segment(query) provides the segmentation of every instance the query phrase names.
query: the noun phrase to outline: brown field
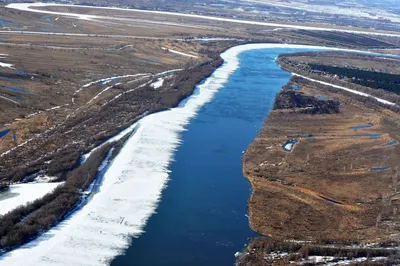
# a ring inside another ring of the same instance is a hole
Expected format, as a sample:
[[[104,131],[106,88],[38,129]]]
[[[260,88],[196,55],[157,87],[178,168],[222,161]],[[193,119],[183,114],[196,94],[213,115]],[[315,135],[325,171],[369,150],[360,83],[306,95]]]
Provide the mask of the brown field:
[[[299,113],[294,110],[275,110],[271,111],[257,137],[246,151],[243,160],[243,172],[252,184],[253,192],[249,202],[250,224],[257,233],[279,239],[380,242],[399,239],[398,189],[399,185],[397,178],[399,174],[398,164],[400,153],[400,145],[384,146],[391,141],[400,141],[399,115],[384,109],[367,107],[345,96],[307,85],[300,84],[304,93],[339,100],[341,104],[341,112],[337,114],[324,114],[312,115]],[[289,139],[299,140],[290,153],[281,147]],[[369,124],[373,124],[372,128],[354,130],[350,127]],[[383,134],[378,138],[372,138],[356,135],[365,134]],[[375,172],[370,169],[381,167],[389,169]]]
[[[37,118],[29,116],[40,111],[50,116],[56,115],[49,124],[57,123],[78,108],[88,108],[87,102],[108,86],[91,86],[79,93],[74,94],[83,85],[93,81],[109,77],[147,73],[151,74],[181,68],[189,62],[203,62],[209,59],[206,55],[193,58],[178,55],[162,49],[164,47],[180,51],[198,53],[201,46],[195,43],[175,43],[165,40],[134,40],[130,42],[121,40],[112,42],[106,39],[99,44],[98,40],[86,39],[87,45],[95,44],[89,48],[63,48],[62,37],[59,43],[56,39],[52,39],[51,47],[43,47],[39,45],[32,45],[28,47],[22,47],[14,45],[7,45],[0,47],[1,52],[10,55],[2,60],[12,64],[17,68],[23,70],[26,75],[20,76],[16,70],[5,68],[1,69],[0,75],[8,80],[1,80],[1,85],[22,89],[30,94],[23,94],[5,89],[0,89],[0,95],[20,103],[16,104],[3,100],[0,110],[0,124],[12,123],[8,126],[19,133],[23,123],[18,120],[26,118],[32,121]],[[120,93],[118,90],[110,90],[107,94],[101,95],[96,102],[100,103]],[[0,153],[9,148],[9,138],[4,138],[0,144]],[[35,36],[34,41],[40,43],[42,37]],[[120,82],[128,82],[135,78],[124,78]],[[25,140],[21,134],[18,144]],[[57,106],[62,106],[55,110],[48,110]],[[63,118],[58,116],[64,114]],[[74,103],[71,98],[75,98]]]

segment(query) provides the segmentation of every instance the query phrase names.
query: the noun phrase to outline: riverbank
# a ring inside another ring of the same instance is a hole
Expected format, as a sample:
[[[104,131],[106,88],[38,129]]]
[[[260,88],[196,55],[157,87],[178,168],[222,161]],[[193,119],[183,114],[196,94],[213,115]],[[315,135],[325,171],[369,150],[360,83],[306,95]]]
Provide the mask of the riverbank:
[[[302,260],[301,256],[289,256],[291,251],[295,253],[303,246],[317,247],[319,253],[331,256],[334,252],[320,246],[333,243],[342,248],[347,245],[358,247],[358,251],[368,243],[375,243],[371,246],[378,247],[399,241],[398,228],[398,184],[397,180],[399,155],[399,126],[400,116],[396,113],[374,104],[366,104],[357,100],[349,94],[298,78],[293,78],[287,86],[300,93],[322,99],[340,101],[340,112],[336,114],[308,114],[299,108],[277,108],[269,113],[258,135],[247,149],[243,158],[243,173],[252,186],[252,194],[249,201],[249,222],[252,229],[272,239],[251,243],[253,250],[243,257],[242,263],[266,257],[273,261],[289,262],[288,257],[293,262]],[[279,251],[262,247],[280,244],[266,244],[270,241],[302,243],[297,249],[280,249],[283,255],[269,257],[266,253]],[[287,141],[292,141],[291,150],[285,149]],[[335,256],[344,257],[337,252]]]

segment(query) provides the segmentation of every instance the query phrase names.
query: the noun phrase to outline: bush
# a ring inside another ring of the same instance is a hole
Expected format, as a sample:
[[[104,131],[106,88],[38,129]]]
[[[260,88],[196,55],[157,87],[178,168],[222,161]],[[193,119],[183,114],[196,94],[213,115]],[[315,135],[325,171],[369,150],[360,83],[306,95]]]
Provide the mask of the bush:
[[[302,108],[301,113],[324,114],[339,113],[339,108],[340,104],[338,101],[330,100],[320,100],[312,96],[307,96],[302,93],[291,90],[284,89],[279,93],[277,95],[274,104],[273,109],[278,110],[276,109],[281,109]]]
[[[102,163],[113,144],[106,144],[91,154],[86,162],[69,173],[67,180],[64,184],[58,187],[51,193],[24,206],[21,206],[6,214],[0,217],[0,248],[6,250],[10,250],[23,244],[38,236],[42,232],[50,228],[65,218],[78,203],[81,197],[81,192],[87,188],[97,175],[99,165]]]

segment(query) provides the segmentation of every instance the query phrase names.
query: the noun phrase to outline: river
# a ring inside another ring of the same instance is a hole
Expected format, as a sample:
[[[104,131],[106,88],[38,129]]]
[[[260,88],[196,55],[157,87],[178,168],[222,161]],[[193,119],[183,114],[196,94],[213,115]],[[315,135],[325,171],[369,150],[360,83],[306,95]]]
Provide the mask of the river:
[[[144,117],[134,127],[135,131],[105,172],[101,186],[86,205],[58,225],[30,243],[1,257],[0,265],[105,265],[110,263],[114,266],[144,265],[233,265],[236,252],[242,250],[249,238],[256,234],[248,227],[247,204],[250,194],[250,187],[241,172],[241,161],[244,151],[255,137],[272,105],[276,94],[290,79],[290,73],[280,69],[275,60],[279,54],[311,50],[319,48],[280,44],[258,44],[234,47],[223,54],[225,62],[213,75],[198,86],[194,94],[176,108]]]
[[[149,220],[145,228],[146,233],[134,240],[125,255],[117,257],[111,265],[115,266],[136,265],[234,265],[235,251],[241,251],[250,237],[255,235],[249,228],[247,215],[247,202],[251,193],[249,185],[242,174],[241,163],[243,152],[255,137],[272,105],[276,94],[289,80],[290,74],[280,69],[275,62],[275,58],[282,53],[298,51],[290,49],[264,49],[245,51],[239,55],[240,66],[229,78],[222,88],[216,93],[214,98],[203,106],[181,135],[182,144],[176,152],[175,159],[170,168],[171,172],[168,187],[163,191],[162,198],[156,213]]]

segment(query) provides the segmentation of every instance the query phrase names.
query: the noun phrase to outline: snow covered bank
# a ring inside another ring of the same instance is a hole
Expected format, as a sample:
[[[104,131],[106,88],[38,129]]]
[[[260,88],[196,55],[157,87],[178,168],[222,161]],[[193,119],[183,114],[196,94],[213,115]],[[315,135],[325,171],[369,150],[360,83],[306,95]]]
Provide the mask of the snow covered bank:
[[[142,233],[147,220],[155,211],[163,189],[167,184],[169,176],[169,166],[180,143],[180,134],[203,105],[212,99],[216,92],[223,87],[229,77],[239,66],[238,55],[246,50],[276,48],[327,49],[323,47],[313,47],[296,45],[274,44],[250,44],[231,48],[221,55],[225,62],[205,82],[198,86],[198,93],[194,94],[176,108],[146,116],[110,140],[116,140],[133,131],[132,135],[111,164],[104,175],[103,181],[97,193],[90,199],[88,203],[60,224],[31,243],[0,258],[0,265],[55,265],[106,265],[116,256],[123,253],[129,245],[130,237],[139,237]]]
[[[400,34],[394,33],[386,33],[356,30],[340,29],[317,27],[298,25],[285,24],[243,20],[227,18],[207,16],[192,14],[179,13],[175,12],[157,11],[133,9],[128,9],[112,7],[101,7],[78,5],[82,8],[101,9],[116,10],[134,12],[138,12],[150,14],[154,14],[176,16],[200,19],[206,20],[227,22],[234,23],[263,26],[271,27],[288,28],[304,30],[323,31],[329,31],[351,33],[384,36],[400,37]],[[60,15],[75,17],[79,19],[91,20],[92,19],[122,20],[129,21],[129,18],[118,18],[114,16],[109,17],[105,16],[88,15],[75,13],[63,12],[58,12],[46,10],[33,9],[36,7],[56,6],[65,7],[70,7],[75,5],[44,3],[13,3],[8,5],[5,7],[24,11],[41,13],[45,14]]]
[[[23,184],[11,185],[9,191],[0,194],[0,215],[3,215],[19,206],[24,205],[29,202],[33,201],[40,198],[53,191],[53,190],[62,183],[29,183]]]

